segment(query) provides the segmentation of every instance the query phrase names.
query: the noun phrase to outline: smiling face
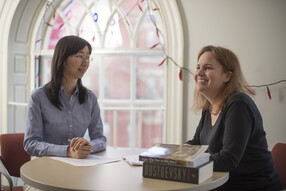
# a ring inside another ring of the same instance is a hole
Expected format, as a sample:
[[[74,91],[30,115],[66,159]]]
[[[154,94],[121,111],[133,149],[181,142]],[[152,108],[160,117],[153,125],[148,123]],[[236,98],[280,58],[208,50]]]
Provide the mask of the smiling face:
[[[63,71],[63,77],[69,80],[78,80],[78,79],[83,77],[89,66],[89,56],[90,58],[89,50],[87,46],[84,47],[84,48],[74,55],[69,56],[66,60],[63,66],[64,70]]]
[[[209,51],[203,53],[200,57],[196,66],[196,71],[194,77],[196,85],[197,90],[212,103],[216,100],[215,99],[219,94],[224,87],[226,82],[230,81],[230,74],[224,72],[223,69],[222,65],[217,61],[213,54]]]

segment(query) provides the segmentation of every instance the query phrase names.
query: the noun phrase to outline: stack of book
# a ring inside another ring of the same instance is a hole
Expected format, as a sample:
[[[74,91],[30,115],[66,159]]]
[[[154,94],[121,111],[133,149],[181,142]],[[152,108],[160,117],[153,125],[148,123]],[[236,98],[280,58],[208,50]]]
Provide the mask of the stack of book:
[[[209,154],[205,152],[209,145],[191,145],[183,144],[185,145],[167,144],[157,144],[150,148],[145,151],[139,155],[139,160],[143,162],[143,177],[182,182],[192,183],[199,184],[203,182],[209,178],[213,175],[213,161],[210,161]]]

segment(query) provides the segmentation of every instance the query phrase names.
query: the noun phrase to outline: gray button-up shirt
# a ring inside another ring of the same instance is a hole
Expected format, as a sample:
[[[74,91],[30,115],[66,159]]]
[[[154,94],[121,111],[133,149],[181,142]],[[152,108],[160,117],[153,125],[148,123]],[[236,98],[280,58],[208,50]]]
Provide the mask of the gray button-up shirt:
[[[26,152],[33,156],[67,156],[67,148],[69,144],[68,140],[77,137],[83,137],[87,130],[90,138],[90,142],[92,146],[92,150],[95,152],[104,150],[106,146],[106,138],[103,134],[103,127],[100,115],[100,111],[96,96],[92,91],[88,90],[87,93],[88,97],[83,104],[80,104],[78,100],[78,88],[74,93],[69,100],[66,94],[64,88],[62,87],[59,94],[61,105],[62,103],[62,109],[60,110],[51,103],[45,93],[44,87],[40,87],[34,91],[31,95],[28,103],[28,107],[26,123],[26,129],[24,143],[24,148]]]

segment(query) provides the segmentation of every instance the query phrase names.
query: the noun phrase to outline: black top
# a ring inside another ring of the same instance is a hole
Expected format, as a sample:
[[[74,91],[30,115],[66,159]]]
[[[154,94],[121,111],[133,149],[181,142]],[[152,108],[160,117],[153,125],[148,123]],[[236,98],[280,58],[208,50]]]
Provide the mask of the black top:
[[[209,110],[205,110],[202,112],[202,116],[193,139],[188,141],[187,143],[192,144],[209,145],[208,151],[211,155],[211,158],[214,162],[214,171],[230,171],[230,176],[228,182],[217,190],[271,190],[281,190],[281,187],[279,177],[275,170],[275,168],[271,153],[268,149],[266,134],[263,128],[262,118],[260,112],[251,98],[245,94],[241,93],[236,93],[227,100],[214,126],[211,125],[211,116]]]

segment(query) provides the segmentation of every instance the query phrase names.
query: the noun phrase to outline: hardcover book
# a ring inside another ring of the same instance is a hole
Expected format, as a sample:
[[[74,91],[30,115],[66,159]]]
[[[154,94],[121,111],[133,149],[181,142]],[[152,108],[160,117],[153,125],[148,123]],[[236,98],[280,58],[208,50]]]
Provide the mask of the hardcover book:
[[[208,147],[208,145],[191,145],[183,144],[185,145],[169,144],[157,144],[147,150],[139,155],[139,160],[149,163],[163,164],[168,165],[178,166],[191,167],[196,167],[208,162],[209,160],[209,153],[205,153]]]
[[[197,167],[196,168],[179,166],[166,165],[162,164],[150,163],[144,162],[143,165],[143,177],[148,178],[167,180],[173,181],[190,183],[199,184],[205,181],[211,177],[212,177],[213,173],[213,161],[211,161],[207,163]]]

